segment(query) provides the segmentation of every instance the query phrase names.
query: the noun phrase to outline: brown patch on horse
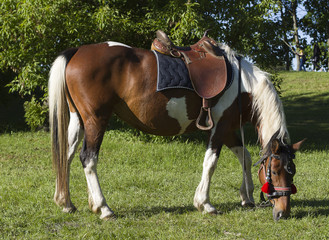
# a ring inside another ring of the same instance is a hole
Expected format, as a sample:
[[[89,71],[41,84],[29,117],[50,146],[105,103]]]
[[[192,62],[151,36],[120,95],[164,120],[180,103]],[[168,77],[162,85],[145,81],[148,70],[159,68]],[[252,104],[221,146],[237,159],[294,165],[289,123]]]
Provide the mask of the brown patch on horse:
[[[223,115],[217,124],[214,136],[210,141],[212,146],[216,146],[225,144],[228,148],[235,146],[242,146],[241,141],[236,138],[231,136],[235,136],[235,130],[240,127],[240,121],[239,110],[238,99],[236,98],[229,108],[224,111]],[[241,93],[242,110],[242,120],[243,124],[247,122],[252,121],[251,104],[251,94],[247,93]],[[218,101],[220,105],[220,97]],[[227,121],[228,118],[231,121]]]

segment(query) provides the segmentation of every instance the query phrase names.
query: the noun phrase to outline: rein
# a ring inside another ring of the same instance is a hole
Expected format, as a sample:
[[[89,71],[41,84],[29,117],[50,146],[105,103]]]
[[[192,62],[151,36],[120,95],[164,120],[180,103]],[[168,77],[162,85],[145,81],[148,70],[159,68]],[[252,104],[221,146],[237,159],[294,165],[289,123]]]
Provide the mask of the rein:
[[[238,101],[239,113],[240,131],[242,144],[243,150],[242,154],[243,160],[243,173],[245,181],[245,185],[247,194],[247,198],[250,200],[248,183],[247,182],[246,169],[245,150],[244,131],[243,125],[242,122],[242,108],[241,89],[242,80],[241,73],[241,57],[237,55],[239,72],[238,81]]]

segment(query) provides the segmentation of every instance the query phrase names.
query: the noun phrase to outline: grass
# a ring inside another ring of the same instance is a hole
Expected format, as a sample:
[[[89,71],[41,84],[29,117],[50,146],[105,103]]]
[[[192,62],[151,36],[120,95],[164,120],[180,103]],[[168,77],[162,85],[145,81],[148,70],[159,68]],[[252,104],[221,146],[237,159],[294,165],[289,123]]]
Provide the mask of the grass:
[[[282,87],[283,95],[283,101],[290,133],[293,139],[302,139],[307,137],[306,147],[314,149],[326,149],[328,145],[329,133],[329,107],[328,109],[329,101],[329,74],[324,72],[320,73],[316,72],[297,72],[293,73],[285,72],[280,75],[284,78],[284,83]]]
[[[65,214],[52,201],[54,189],[55,177],[51,168],[49,134],[45,132],[13,132],[0,135],[0,239],[325,239],[329,238],[329,202],[328,167],[329,163],[328,150],[329,137],[328,102],[328,76],[320,73],[280,73],[284,79],[282,97],[286,111],[290,133],[293,140],[308,138],[302,151],[296,154],[297,173],[294,180],[299,192],[292,197],[292,217],[286,220],[272,221],[272,208],[263,208],[245,209],[240,207],[239,190],[242,178],[240,165],[235,157],[227,148],[223,149],[218,165],[212,180],[211,193],[211,202],[223,213],[216,216],[202,215],[193,208],[194,192],[200,180],[205,146],[196,135],[173,139],[154,138],[147,135],[136,136],[136,132],[119,127],[106,133],[100,155],[100,162],[98,168],[99,180],[108,203],[118,216],[117,221],[101,221],[99,216],[91,213],[88,208],[86,182],[79,158],[76,156],[72,164],[71,181],[71,190],[72,200],[79,210],[73,214]],[[249,149],[254,163],[258,159],[259,148],[254,141],[255,137],[248,137]],[[257,202],[260,186],[257,177],[257,167],[252,168],[255,187],[254,196]]]

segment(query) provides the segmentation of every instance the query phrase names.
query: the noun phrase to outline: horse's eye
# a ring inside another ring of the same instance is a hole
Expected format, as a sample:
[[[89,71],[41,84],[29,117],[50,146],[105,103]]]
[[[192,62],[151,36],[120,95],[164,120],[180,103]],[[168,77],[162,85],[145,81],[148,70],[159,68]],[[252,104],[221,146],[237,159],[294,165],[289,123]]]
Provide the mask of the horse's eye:
[[[271,173],[276,176],[278,175],[276,171],[272,171]]]

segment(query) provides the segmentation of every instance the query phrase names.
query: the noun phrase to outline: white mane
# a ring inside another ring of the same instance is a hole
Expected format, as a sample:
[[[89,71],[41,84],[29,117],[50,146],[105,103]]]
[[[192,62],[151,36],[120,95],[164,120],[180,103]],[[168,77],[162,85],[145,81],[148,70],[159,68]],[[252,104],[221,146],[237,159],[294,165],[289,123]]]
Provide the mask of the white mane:
[[[261,140],[263,147],[267,146],[270,140],[275,133],[278,133],[277,138],[284,142],[290,143],[289,132],[288,134],[285,116],[282,103],[272,83],[269,78],[269,74],[261,70],[257,67],[242,58],[241,63],[242,70],[241,74],[243,87],[245,91],[251,93],[253,98],[252,106],[253,112],[258,118],[259,132],[259,137]],[[228,60],[238,69],[238,61],[235,52],[226,45],[220,45],[227,55]]]

